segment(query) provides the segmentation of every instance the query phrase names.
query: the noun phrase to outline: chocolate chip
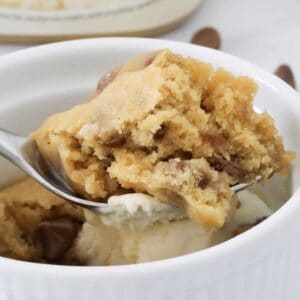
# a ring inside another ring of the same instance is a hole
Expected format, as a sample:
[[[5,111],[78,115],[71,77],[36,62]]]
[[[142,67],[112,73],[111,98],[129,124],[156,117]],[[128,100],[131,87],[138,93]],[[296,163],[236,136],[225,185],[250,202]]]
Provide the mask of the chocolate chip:
[[[211,167],[213,167],[216,171],[223,172],[225,168],[225,160],[220,158],[212,157],[208,157],[207,160]]]
[[[120,187],[117,190],[109,194],[110,195],[106,198],[108,198],[112,196],[118,196],[122,195],[127,194],[135,193],[135,190],[133,189],[128,189]]]
[[[215,49],[220,49],[221,44],[221,40],[219,32],[214,28],[210,27],[206,27],[196,32],[192,38],[191,43],[207,47]]]
[[[187,164],[185,164],[187,163],[183,161],[179,161],[177,162],[176,163],[176,168],[179,170],[183,171]]]
[[[209,91],[205,88],[202,89],[200,104],[200,108],[205,111],[203,112],[210,113],[214,110],[214,107],[211,102],[210,104],[209,101],[207,101],[210,95],[209,96]]]
[[[137,148],[137,149],[147,154],[152,154],[150,153],[156,152],[158,151],[158,147],[156,146],[147,146],[149,147],[144,146],[140,146],[138,147]]]
[[[198,187],[200,187],[202,189],[208,188],[207,187],[211,181],[211,176],[209,174],[202,172],[199,175],[198,183]]]
[[[38,238],[42,245],[44,257],[49,262],[59,262],[63,258],[66,253],[72,246],[73,242],[77,235],[79,227],[77,223],[71,219],[65,218],[59,218],[61,219],[49,220],[41,222],[38,226],[37,233]]]
[[[97,87],[97,92],[101,92],[115,79],[118,74],[118,71],[111,71],[103,76],[99,81]]]
[[[163,158],[162,161],[168,161],[175,158],[180,158],[182,160],[189,160],[193,158],[193,154],[191,152],[182,150],[176,150],[174,153]]]
[[[225,165],[224,171],[228,173],[231,176],[235,178],[239,178],[241,179],[246,175],[245,171],[240,168],[236,163],[232,162],[227,162]]]
[[[151,65],[155,58],[155,56],[153,57],[151,57],[147,59],[146,60],[144,64],[144,67],[146,67],[150,65]]]
[[[276,69],[274,73],[280,78],[290,85],[292,87],[295,89],[296,89],[296,86],[293,73],[291,69],[288,65],[284,64],[282,65],[281,65]]]
[[[238,179],[243,179],[246,175],[246,174],[245,170],[242,169],[239,162],[237,161],[227,161],[226,159],[219,157],[208,157],[207,160],[209,163],[211,167],[213,167],[216,171],[223,172],[223,171],[228,173],[231,176]]]
[[[165,135],[167,131],[167,127],[166,124],[161,124],[160,128],[154,133],[153,138],[156,140],[161,140]]]
[[[183,160],[189,160],[193,158],[193,154],[191,152],[182,150],[177,150],[174,152],[174,156],[177,157],[181,158]]]
[[[236,204],[236,208],[239,209],[241,206],[241,202],[238,200]]]
[[[107,140],[103,142],[103,145],[110,147],[118,147],[122,146],[127,143],[126,142],[127,139],[125,134],[120,134],[113,136]]]
[[[214,108],[213,105],[210,104],[209,106],[204,100],[201,100],[200,107],[204,112],[209,113],[213,112]]]
[[[161,191],[161,193],[163,197],[168,199],[169,200],[174,201],[180,203],[182,203],[184,201],[184,197],[182,196],[177,192],[171,189],[167,188],[162,188]]]

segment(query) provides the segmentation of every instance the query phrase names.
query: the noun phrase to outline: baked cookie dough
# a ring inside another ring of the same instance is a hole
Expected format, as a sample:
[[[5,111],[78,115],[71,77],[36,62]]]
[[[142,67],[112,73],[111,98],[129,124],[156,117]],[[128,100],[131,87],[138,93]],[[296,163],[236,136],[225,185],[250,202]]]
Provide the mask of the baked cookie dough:
[[[253,181],[258,175],[266,179],[276,172],[284,172],[293,156],[292,152],[286,152],[273,120],[267,113],[257,114],[253,109],[253,98],[258,86],[248,77],[236,77],[221,69],[214,70],[211,65],[189,58],[185,58],[168,50],[160,50],[131,60],[126,64],[105,75],[98,85],[98,93],[88,101],[69,110],[50,117],[32,136],[42,154],[66,179],[77,193],[83,197],[97,201],[106,201],[111,195],[134,192],[146,193],[163,201],[174,202],[184,207],[189,217],[207,228],[215,229],[222,226],[231,209],[232,192],[230,186],[235,183]]]

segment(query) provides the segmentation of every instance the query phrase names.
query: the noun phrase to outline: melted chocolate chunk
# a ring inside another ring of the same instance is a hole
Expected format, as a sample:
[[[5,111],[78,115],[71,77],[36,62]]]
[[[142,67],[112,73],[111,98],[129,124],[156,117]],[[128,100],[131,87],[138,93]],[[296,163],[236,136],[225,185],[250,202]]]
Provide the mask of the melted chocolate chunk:
[[[211,176],[209,174],[202,172],[199,174],[198,185],[201,189],[205,189],[210,184],[211,180]]]
[[[175,157],[178,157],[182,159],[183,160],[191,160],[193,158],[193,154],[191,152],[182,150],[177,150],[175,153]]]
[[[47,261],[53,263],[61,261],[64,257],[67,251],[71,248],[76,237],[79,229],[79,224],[71,219],[65,218],[61,218],[59,219],[43,221],[38,225],[37,236],[42,245],[44,257]]]
[[[155,58],[155,56],[151,57],[150,57],[145,61],[144,66],[145,67],[149,66],[150,65],[151,65]]]
[[[152,152],[156,152],[158,151],[158,147],[156,146],[151,146],[147,147],[145,146],[141,146],[137,148],[147,154],[154,153]]]
[[[245,170],[242,169],[238,160],[231,161],[227,161],[226,159],[218,157],[208,157],[207,160],[209,163],[211,167],[213,167],[216,171],[223,172],[223,171],[227,173],[231,176],[238,179],[243,179],[246,175],[246,174]]]
[[[99,81],[97,87],[97,92],[101,92],[116,78],[118,74],[118,71],[113,71],[104,75]]]
[[[154,134],[153,137],[155,140],[161,140],[165,135],[167,131],[167,126],[165,124],[161,124],[160,130],[159,128]]]
[[[169,200],[174,201],[178,203],[182,203],[185,200],[183,196],[182,196],[177,192],[168,188],[163,188],[162,190],[161,188],[161,193],[163,196],[163,197],[168,199]]]
[[[120,187],[117,190],[109,194],[110,195],[106,198],[108,198],[112,196],[118,196],[126,194],[135,193],[135,190],[133,189],[128,189]]]
[[[116,135],[103,142],[103,145],[110,147],[119,147],[125,145],[127,139],[125,134],[119,134],[117,135]]]
[[[211,104],[210,107],[206,102],[206,100],[209,96],[209,94],[207,90],[206,89],[202,91],[201,99],[200,104],[200,108],[204,110],[207,113],[213,112],[214,108]]]

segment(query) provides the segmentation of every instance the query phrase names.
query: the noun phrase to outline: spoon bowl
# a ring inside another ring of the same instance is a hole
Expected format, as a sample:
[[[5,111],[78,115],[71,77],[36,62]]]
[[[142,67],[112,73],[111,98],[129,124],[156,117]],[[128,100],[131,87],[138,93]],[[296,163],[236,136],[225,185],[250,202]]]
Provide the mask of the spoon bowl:
[[[107,213],[112,213],[109,205],[105,203],[91,201],[80,198],[76,196],[72,189],[62,177],[53,167],[44,160],[39,151],[35,142],[31,139],[27,137],[22,137],[3,129],[0,129],[0,155],[8,160],[23,171],[29,176],[35,180],[44,187],[51,192],[64,199],[83,207],[102,214]]]

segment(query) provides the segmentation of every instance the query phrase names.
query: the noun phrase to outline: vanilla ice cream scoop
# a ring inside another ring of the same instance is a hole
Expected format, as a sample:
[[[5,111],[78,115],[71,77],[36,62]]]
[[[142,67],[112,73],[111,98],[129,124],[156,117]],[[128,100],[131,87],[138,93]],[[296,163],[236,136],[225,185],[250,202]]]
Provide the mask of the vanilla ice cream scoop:
[[[85,222],[74,245],[73,252],[78,259],[88,265],[114,265],[138,263],[146,262],[179,256],[206,248],[210,246],[213,235],[213,231],[206,228],[189,220],[184,209],[171,203],[164,203],[151,196],[141,193],[134,193],[116,196],[112,196],[108,200],[109,205],[113,208],[112,213],[103,215],[94,213],[89,210],[85,210]]]
[[[164,203],[151,196],[141,193],[133,193],[131,194],[126,194],[118,196],[113,196],[108,199],[108,203],[112,208],[112,212],[107,214],[99,215],[99,217],[104,224],[118,228],[125,225],[132,227],[144,228],[157,222],[165,222],[187,218],[186,213],[183,208],[171,203]]]

